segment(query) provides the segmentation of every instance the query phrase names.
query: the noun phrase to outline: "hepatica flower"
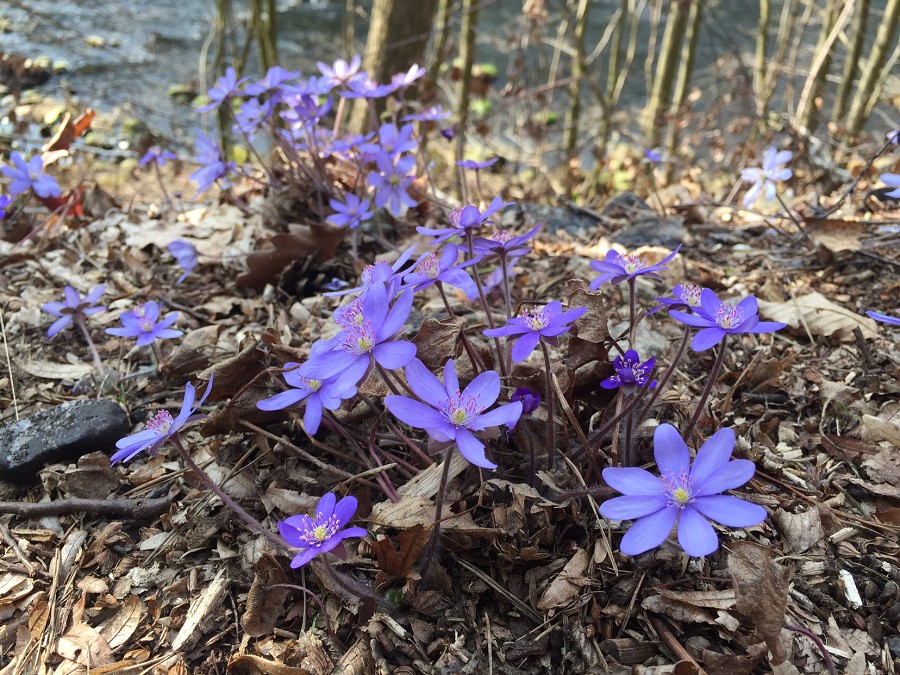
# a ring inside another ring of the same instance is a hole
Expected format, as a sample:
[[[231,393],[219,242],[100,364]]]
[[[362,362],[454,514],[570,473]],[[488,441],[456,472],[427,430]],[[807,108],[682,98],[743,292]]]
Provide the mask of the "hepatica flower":
[[[173,418],[167,410],[160,410],[147,422],[144,430],[119,440],[116,444],[118,451],[111,456],[111,464],[128,461],[140,452],[146,449],[151,455],[155,455],[161,445],[178,434],[185,425],[206,416],[196,414],[197,410],[207,398],[213,385],[212,375],[200,400],[195,403],[196,390],[190,382],[186,386],[185,393],[181,409],[177,417]]]
[[[212,184],[222,179],[227,178],[228,174],[237,168],[233,161],[226,162],[216,139],[215,135],[211,138],[197,129],[196,138],[197,160],[202,166],[190,175],[190,179],[198,184],[197,196],[208,189]]]
[[[405,324],[412,307],[413,295],[411,290],[403,291],[391,307],[387,290],[383,284],[376,284],[361,298],[358,314],[342,324],[343,329],[331,342],[333,349],[312,358],[298,369],[298,374],[311,379],[326,380],[341,374],[347,381],[358,382],[365,374],[373,360],[388,371],[407,365],[416,355],[416,346],[408,341],[392,339]]]
[[[177,263],[184,271],[175,284],[180,284],[197,265],[199,253],[195,247],[190,243],[184,240],[176,239],[171,242],[168,246],[168,250],[175,259]]]
[[[365,199],[361,199],[352,193],[347,193],[345,202],[333,199],[329,200],[330,207],[337,212],[326,219],[326,221],[338,227],[347,227],[351,229],[355,229],[363,222],[367,221],[373,217],[373,211],[369,210],[370,202]]]
[[[764,190],[767,201],[776,198],[776,182],[789,180],[793,175],[791,170],[784,165],[792,159],[792,153],[788,151],[779,151],[774,146],[770,146],[765,152],[762,168],[746,168],[742,170],[741,176],[742,180],[752,184],[745,196],[743,202],[745,208],[749,208]]]
[[[51,325],[47,333],[48,337],[54,337],[75,321],[81,321],[85,318],[104,311],[107,307],[96,304],[105,292],[106,286],[101,284],[93,288],[83,299],[73,287],[67,285],[64,289],[64,301],[47,303],[41,306],[42,310],[54,316],[60,317]]]
[[[683,309],[691,309],[698,312],[702,312],[701,299],[702,287],[696,285],[684,284],[677,284],[673,290],[673,298],[655,298],[661,305],[652,311],[654,312],[663,307]]]
[[[151,146],[141,159],[139,163],[140,166],[144,166],[152,162],[159,166],[165,166],[168,160],[175,160],[177,156],[170,152],[164,151],[158,146]]]
[[[238,95],[238,88],[250,78],[245,77],[238,80],[234,67],[228,67],[223,76],[218,79],[215,85],[208,92],[209,103],[197,109],[197,112],[206,112],[216,108],[226,101]]]
[[[602,473],[604,479],[611,487],[624,495],[604,502],[599,509],[601,515],[612,520],[636,520],[623,538],[620,549],[624,554],[634,556],[660,546],[677,523],[679,543],[688,555],[698,557],[710,554],[718,548],[718,538],[709,520],[730,527],[748,527],[761,523],[768,515],[763,507],[720,493],[744,485],[754,475],[755,465],[750,460],[729,460],[736,440],[732,429],[720,429],[700,447],[692,466],[688,448],[673,425],[661,424],[654,433],[654,455],[660,473],[658,477],[641,468],[605,468]]]
[[[541,401],[541,397],[539,392],[526,387],[519,387],[514,392],[510,398],[511,403],[522,402],[522,416],[528,416],[540,407]]]
[[[697,313],[691,314],[675,310],[669,312],[670,316],[685,324],[702,328],[692,339],[692,350],[699,352],[709,349],[720,342],[727,335],[746,333],[770,333],[784,328],[787,324],[775,322],[761,322],[757,314],[758,306],[756,298],[750,295],[736,304],[723,303],[711,289],[703,288],[701,294],[701,303]]]
[[[444,111],[440,105],[436,105],[425,109],[417,113],[407,115],[401,118],[401,121],[412,121],[433,122],[448,118],[452,114],[448,111]]]
[[[461,160],[456,162],[457,166],[467,169],[479,171],[490,167],[499,161],[499,157],[495,157],[486,161],[479,161],[472,159]]]
[[[12,204],[13,200],[11,196],[7,195],[0,195],[0,219],[4,218],[6,214],[6,209]]]
[[[646,276],[658,280],[662,279],[659,272],[663,271],[668,263],[673,259],[680,249],[680,244],[675,250],[658,263],[653,265],[647,264],[644,258],[635,254],[621,254],[614,250],[610,250],[606,255],[604,261],[592,261],[590,265],[592,269],[602,274],[591,282],[589,289],[595,290],[608,281],[613,285],[617,285],[623,281],[633,279],[639,276]]]
[[[366,266],[362,272],[359,286],[325,293],[324,295],[330,297],[337,297],[356,293],[364,294],[375,285],[388,286],[388,295],[392,297],[397,289],[403,268],[417,247],[413,245],[400,254],[397,260],[392,263],[382,260]]]
[[[468,232],[477,228],[484,224],[494,222],[490,219],[495,213],[514,202],[504,203],[498,195],[488,206],[483,213],[474,205],[469,205],[453,210],[450,214],[449,219],[450,227],[437,229],[417,226],[416,230],[423,235],[434,237],[431,245],[437,245],[457,235],[463,236]]]
[[[543,225],[539,224],[525,234],[514,236],[509,230],[503,229],[498,231],[486,238],[474,238],[473,247],[476,252],[486,254],[493,254],[502,258],[509,258],[520,257],[532,250],[523,244],[535,236]]]
[[[13,165],[0,165],[0,171],[12,181],[9,187],[11,195],[18,195],[30,189],[38,196],[45,199],[49,197],[60,197],[61,191],[55,178],[44,173],[42,160],[40,155],[34,155],[27,162],[19,152],[13,152],[9,155]]]
[[[385,153],[379,153],[375,160],[378,171],[369,173],[367,179],[370,185],[376,190],[375,199],[375,205],[380,208],[387,207],[388,212],[395,216],[403,216],[408,208],[416,206],[418,202],[406,191],[413,182],[414,176],[409,175],[415,167],[415,158],[411,155],[400,156],[395,163],[391,156]]]
[[[426,430],[430,437],[439,442],[455,442],[459,450],[468,461],[483,468],[493,469],[497,466],[488,460],[485,454],[484,444],[472,433],[502,425],[512,428],[521,416],[523,405],[521,401],[506,404],[485,412],[498,398],[500,391],[500,377],[496,372],[488,371],[478,376],[461,392],[453,360],[449,359],[445,365],[443,383],[425,367],[420,360],[414,359],[407,366],[405,372],[410,388],[425,403],[400,395],[390,395],[385,398],[385,406],[399,419],[410,426]]]
[[[894,317],[877,312],[873,311],[867,311],[866,314],[871,318],[875,320],[894,325],[900,325],[900,318]]]
[[[285,364],[284,378],[290,389],[258,402],[257,407],[262,410],[271,411],[283,409],[301,402],[305,401],[304,426],[307,433],[314,436],[320,425],[324,409],[337,410],[344,399],[352,398],[356,393],[356,383],[347,381],[339,375],[323,381],[303,377],[296,370],[301,364],[290,362]]]
[[[454,244],[447,244],[440,253],[432,252],[426,253],[417,260],[411,271],[404,275],[404,282],[416,291],[429,287],[438,281],[463,290],[474,289],[474,283],[469,275],[463,268],[470,266],[479,262],[480,258],[457,264],[460,252]]]
[[[885,194],[885,196],[892,198],[900,199],[900,174],[885,173],[880,175],[880,180],[889,187],[897,188]]]
[[[361,151],[375,155],[383,152],[393,158],[403,153],[415,151],[417,144],[414,137],[414,128],[412,124],[407,124],[399,128],[393,123],[385,123],[378,129],[378,143],[370,142],[364,143],[359,146]]]
[[[293,559],[290,564],[292,568],[298,568],[307,563],[320,553],[326,553],[332,550],[348,537],[364,537],[369,533],[361,527],[352,527],[343,529],[353,516],[358,508],[358,503],[355,497],[347,496],[338,501],[334,493],[326,493],[319,501],[315,510],[315,518],[305,515],[292,516],[278,523],[279,530],[286,543],[301,550]]]
[[[135,311],[122,313],[120,319],[124,327],[106,329],[106,333],[123,337],[137,337],[137,346],[144,346],[149,345],[160,339],[167,339],[182,336],[182,331],[170,328],[178,318],[178,312],[173,312],[160,320],[159,316],[160,310],[159,303],[150,300]]]
[[[351,59],[350,63],[342,59],[336,60],[331,67],[322,62],[317,62],[317,67],[327,81],[333,86],[340,84],[348,85],[346,84],[360,76],[361,58],[358,54]]]
[[[655,366],[655,358],[650,358],[642,364],[637,351],[629,348],[624,355],[616,356],[613,362],[614,374],[601,382],[600,386],[605,389],[616,389],[621,388],[625,390],[644,387],[648,380]],[[657,380],[651,380],[647,388],[656,388]]]
[[[571,328],[570,324],[579,318],[588,310],[585,306],[562,311],[562,302],[554,301],[542,307],[536,307],[525,311],[522,316],[509,319],[506,326],[483,331],[487,337],[505,337],[515,342],[510,356],[515,363],[527,359],[541,340],[556,346],[559,336],[565,333]]]

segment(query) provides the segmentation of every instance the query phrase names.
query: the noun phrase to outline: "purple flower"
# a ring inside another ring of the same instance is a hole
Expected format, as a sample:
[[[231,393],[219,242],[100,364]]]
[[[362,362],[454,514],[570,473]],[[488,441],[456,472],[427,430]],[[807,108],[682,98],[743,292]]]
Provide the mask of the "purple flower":
[[[246,94],[253,96],[257,96],[263,94],[277,92],[283,83],[299,77],[301,73],[299,71],[293,72],[288,71],[277,65],[270,68],[262,79],[245,87]]]
[[[897,189],[884,194],[887,197],[900,199],[900,174],[885,173],[880,175],[880,180],[891,188],[895,188]]]
[[[262,104],[257,98],[250,98],[242,103],[239,110],[235,114],[235,123],[232,128],[236,133],[247,134],[251,139],[262,125],[272,117],[275,107],[275,101],[271,98]]]
[[[350,99],[362,98],[369,99],[381,98],[394,92],[397,87],[392,83],[380,85],[367,76],[361,76],[350,80],[347,84],[349,90],[339,92],[344,97]]]
[[[418,226],[415,230],[424,235],[434,237],[431,245],[437,245],[457,235],[464,235],[467,231],[472,230],[486,223],[492,223],[491,216],[503,208],[515,202],[505,203],[498,195],[488,206],[483,213],[477,207],[470,205],[453,210],[449,217],[450,227],[437,229]]]
[[[245,77],[238,80],[234,67],[228,67],[223,76],[218,79],[215,85],[208,92],[209,103],[197,109],[197,112],[207,112],[219,107],[221,104],[238,95],[238,87],[250,78]]]
[[[60,197],[61,191],[56,179],[43,173],[43,163],[40,155],[34,155],[27,162],[18,151],[10,154],[13,165],[0,165],[0,171],[13,182],[9,185],[9,192],[13,195],[18,195],[30,189],[41,198]]]
[[[476,171],[488,168],[494,165],[499,159],[499,157],[495,157],[486,161],[478,161],[470,159],[463,160],[455,162],[457,166],[467,169],[476,170]]]
[[[509,258],[519,257],[528,253],[531,249],[522,245],[537,234],[543,225],[539,224],[526,234],[514,236],[508,230],[504,229],[498,231],[486,238],[474,238],[473,247],[476,252],[487,254],[492,253],[498,256]]]
[[[396,90],[402,90],[407,88],[426,73],[426,69],[420,66],[416,62],[406,73],[397,73],[392,77],[391,84]]]
[[[176,259],[178,265],[185,271],[175,283],[179,285],[198,264],[198,251],[192,244],[184,240],[176,239],[171,242],[168,246],[168,250],[172,256]]]
[[[360,286],[337,291],[328,292],[323,295],[330,297],[337,297],[357,293],[363,294],[375,285],[388,286],[388,293],[389,297],[394,297],[402,269],[417,247],[413,245],[402,252],[396,261],[392,264],[382,260],[366,266],[361,273],[361,282]]]
[[[328,201],[331,207],[336,213],[328,217],[326,221],[338,227],[349,227],[351,230],[357,228],[363,222],[367,221],[372,218],[374,212],[369,210],[370,201],[364,199],[362,200],[353,193],[348,193],[345,202],[333,199]]]
[[[413,294],[411,290],[403,291],[391,307],[387,290],[384,284],[375,284],[359,299],[357,315],[342,323],[343,330],[329,342],[333,349],[313,357],[298,369],[298,374],[311,379],[326,380],[342,373],[347,381],[358,382],[364,375],[373,361],[390,371],[408,364],[416,355],[416,346],[408,341],[391,339],[401,330],[411,311]]]
[[[358,54],[354,56],[349,64],[345,60],[341,59],[336,60],[331,67],[321,62],[317,62],[317,66],[327,82],[332,86],[339,84],[347,85],[353,80],[359,77],[361,62],[361,58]]]
[[[426,253],[417,260],[411,271],[404,276],[404,281],[406,285],[412,286],[416,292],[430,286],[439,281],[463,290],[474,289],[474,283],[464,268],[479,262],[481,258],[457,264],[460,253],[459,249],[453,244],[447,244],[439,256],[436,252]]]
[[[626,280],[630,280],[638,276],[647,276],[657,280],[661,280],[660,272],[666,268],[667,263],[673,259],[680,249],[680,244],[675,250],[658,263],[654,265],[648,265],[642,257],[635,254],[627,254],[623,255],[614,250],[610,250],[606,255],[604,261],[591,261],[590,266],[601,275],[592,281],[589,287],[593,291],[609,280],[614,286]]]
[[[11,205],[13,201],[12,197],[8,195],[0,195],[0,219],[4,218],[6,214],[5,209]]]
[[[290,362],[285,364],[284,380],[293,388],[256,403],[259,409],[269,411],[284,409],[302,401],[306,402],[304,417],[304,428],[308,434],[313,435],[318,432],[324,409],[335,410],[341,406],[342,400],[353,397],[356,393],[356,383],[351,383],[339,376],[322,381],[303,377],[297,373],[298,363]],[[319,350],[313,349],[313,355]],[[324,343],[317,343],[318,347]]]
[[[900,318],[894,317],[877,312],[873,311],[867,311],[866,314],[871,318],[875,320],[894,325],[900,325]]]
[[[660,304],[657,310],[664,306],[671,308],[676,308],[692,309],[698,312],[702,312],[701,301],[702,288],[700,286],[687,284],[679,284],[674,287],[673,292],[674,298],[655,298]]]
[[[651,358],[642,364],[637,351],[630,349],[625,352],[624,356],[616,356],[613,362],[614,374],[601,382],[600,386],[605,389],[616,389],[621,387],[626,391],[636,388],[641,388],[646,384],[655,366],[655,358]],[[657,380],[653,380],[649,383],[648,388],[656,388]]]
[[[664,156],[663,152],[661,148],[655,148],[651,149],[644,149],[643,153],[646,161],[652,164],[658,164],[664,162]]]
[[[743,202],[745,208],[749,208],[764,189],[767,200],[773,200],[776,196],[776,181],[786,181],[792,177],[792,171],[783,166],[792,159],[792,153],[788,151],[779,151],[772,145],[765,152],[762,169],[756,168],[746,168],[742,170],[741,176],[742,180],[753,184],[745,195]]]
[[[414,128],[412,124],[403,125],[400,129],[393,123],[385,123],[378,130],[378,143],[364,143],[360,145],[360,150],[373,155],[383,152],[393,158],[403,153],[415,151],[417,144],[413,138]]]
[[[668,314],[677,320],[688,325],[702,328],[692,339],[692,349],[698,352],[707,350],[720,342],[726,335],[746,333],[770,333],[784,328],[787,324],[775,322],[761,322],[757,316],[758,308],[755,296],[749,296],[736,304],[724,304],[711,289],[704,288],[701,293],[701,304],[696,313],[690,314],[672,309]]]
[[[170,152],[164,151],[158,146],[151,146],[142,158],[139,163],[140,166],[144,166],[149,163],[153,162],[159,166],[165,166],[167,161],[168,160],[176,160],[176,155]]]
[[[319,120],[325,116],[331,111],[333,102],[330,96],[324,103],[319,104],[317,96],[302,94],[291,99],[287,110],[281,111],[281,117],[290,124],[293,131],[297,133],[317,124]]]
[[[215,134],[211,138],[197,129],[196,138],[197,160],[202,166],[191,174],[190,179],[198,184],[198,190],[195,197],[206,191],[212,184],[222,179],[227,179],[228,174],[236,169],[235,162],[226,162],[222,151],[217,142]]]
[[[900,142],[900,129],[890,131],[886,135],[886,140],[895,145],[898,145],[898,142]]]
[[[357,499],[351,496],[347,496],[336,502],[335,493],[326,493],[318,502],[314,519],[306,515],[292,516],[278,523],[279,530],[286,543],[301,550],[291,561],[291,568],[299,568],[321,553],[326,553],[332,550],[346,538],[353,537],[364,537],[369,533],[361,527],[342,529],[355,513],[358,507]]]
[[[514,392],[510,399],[510,403],[521,402],[522,406],[522,416],[528,416],[540,407],[541,401],[540,393],[527,387],[519,387]]]
[[[542,339],[549,344],[556,346],[558,337],[569,331],[571,323],[579,318],[588,310],[585,306],[561,311],[562,306],[559,301],[553,301],[542,307],[537,307],[524,311],[523,316],[509,319],[506,326],[483,331],[487,337],[507,337],[515,342],[511,354],[513,362],[519,362],[527,359]]]
[[[149,301],[133,312],[125,312],[119,317],[124,327],[106,329],[105,333],[123,337],[137,337],[137,346],[144,346],[149,345],[159,339],[167,339],[181,336],[183,332],[169,327],[178,319],[178,312],[172,312],[163,319],[159,320],[160,307],[156,301]]]
[[[401,118],[401,121],[407,122],[412,121],[432,122],[448,118],[452,114],[448,111],[443,111],[441,105],[437,105],[425,109],[417,113],[407,115]]]
[[[50,327],[47,333],[48,337],[52,338],[71,324],[75,320],[80,320],[106,310],[105,306],[96,305],[98,301],[105,292],[106,286],[101,284],[93,288],[83,299],[73,287],[67,285],[64,289],[64,301],[47,303],[41,306],[42,310],[54,316],[60,317]]]
[[[451,358],[445,365],[443,383],[425,367],[419,359],[413,359],[406,368],[405,372],[410,388],[425,403],[400,395],[390,395],[385,398],[385,406],[399,419],[412,427],[424,429],[435,440],[441,442],[455,442],[460,451],[466,459],[477,466],[490,469],[497,467],[486,458],[483,442],[474,436],[473,432],[502,425],[512,428],[521,416],[523,406],[521,402],[510,403],[485,412],[498,398],[500,391],[500,377],[496,372],[486,371],[477,376],[464,390],[460,390],[454,362]]]
[[[385,207],[391,215],[399,217],[406,213],[407,208],[416,206],[418,202],[410,196],[407,190],[414,180],[414,176],[409,175],[415,167],[415,158],[410,155],[402,156],[397,159],[396,165],[389,154],[381,153],[375,159],[378,172],[373,172],[368,175],[368,183],[376,190],[375,199],[375,205],[380,208]]]
[[[118,451],[111,456],[111,464],[128,461],[144,449],[148,450],[151,455],[155,455],[161,445],[171,438],[176,436],[187,423],[200,419],[206,416],[194,414],[207,398],[213,385],[213,377],[211,377],[200,400],[194,406],[195,396],[195,389],[191,382],[187,384],[181,409],[177,417],[173,418],[167,410],[160,410],[147,422],[144,430],[130,436],[120,439],[116,444]]]
[[[729,460],[736,439],[732,429],[721,429],[706,441],[698,452],[692,466],[688,447],[672,425],[664,424],[657,427],[654,436],[654,454],[660,473],[659,478],[640,468],[605,468],[602,473],[604,480],[614,489],[626,495],[605,501],[599,508],[601,516],[613,520],[636,520],[622,539],[621,552],[634,556],[660,546],[677,522],[679,543],[688,555],[698,557],[710,554],[718,548],[718,537],[707,519],[729,527],[749,527],[761,523],[767,516],[765,509],[732,496],[720,494],[725,490],[734,489],[748,482],[755,472],[755,465],[749,460]]]

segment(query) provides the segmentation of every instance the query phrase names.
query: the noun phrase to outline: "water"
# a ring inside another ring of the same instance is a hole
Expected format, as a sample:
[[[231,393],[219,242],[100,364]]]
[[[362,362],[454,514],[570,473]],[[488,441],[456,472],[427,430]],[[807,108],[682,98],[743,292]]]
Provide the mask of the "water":
[[[184,137],[197,121],[189,106],[172,103],[167,94],[170,84],[195,84],[199,91],[200,53],[209,36],[215,9],[209,0],[0,0],[0,16],[9,19],[10,32],[0,33],[0,50],[31,56],[41,55],[68,63],[68,70],[42,87],[41,92],[58,96],[61,91],[78,97],[85,104],[107,110],[118,110],[142,120],[163,133]],[[724,95],[740,95],[741,83],[734,84],[734,66],[738,57],[748,64],[752,63],[758,4],[749,0],[709,2],[704,14],[703,36],[698,47],[694,83],[702,93],[698,104],[701,108]],[[280,2],[278,9],[279,46],[282,66],[315,73],[315,61],[345,57],[341,37],[344,1],[332,2]],[[518,44],[525,27],[519,0],[494,0],[481,10],[478,52],[479,60],[496,63],[499,70],[498,91],[505,86],[509,52]],[[647,98],[643,70],[648,47],[649,21],[645,21],[639,35],[632,74],[623,90],[621,105],[638,109]],[[591,10],[591,23],[586,43],[589,52],[598,41],[620,2],[612,0],[596,1]],[[522,76],[527,88],[547,82],[546,65],[554,59],[552,46],[531,44],[527,61],[529,67],[542,62],[544,69],[530,69]],[[874,127],[880,130],[892,121],[896,124],[896,107],[882,107]],[[545,43],[554,41],[558,25],[551,20],[544,31]],[[896,74],[890,81],[884,98],[900,96]],[[356,17],[356,36],[364,36],[366,18]],[[817,37],[817,25],[812,25],[804,39],[812,45]],[[555,92],[561,114],[566,91]],[[103,46],[90,47],[88,41],[93,36],[99,37]],[[773,2],[773,18],[777,22],[780,2]],[[563,59],[557,77],[565,77],[567,65]],[[872,6],[881,12],[886,0],[875,1]],[[879,21],[870,21],[870,41]],[[371,0],[360,3],[365,11],[371,6]],[[210,74],[205,85],[210,86],[214,79]]]

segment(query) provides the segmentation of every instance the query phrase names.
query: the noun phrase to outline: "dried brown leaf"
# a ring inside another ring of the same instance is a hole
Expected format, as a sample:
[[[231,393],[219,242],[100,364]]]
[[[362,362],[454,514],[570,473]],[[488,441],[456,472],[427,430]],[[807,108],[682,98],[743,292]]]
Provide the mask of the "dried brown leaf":
[[[712,609],[733,609],[735,604],[735,593],[733,589],[721,590],[699,591],[689,591],[683,592],[666,589],[660,589],[660,595],[664,598],[692,605],[698,607]]]
[[[227,675],[312,675],[307,669],[300,667],[294,667],[248,654],[234,654],[229,661],[226,670]]]
[[[806,219],[804,224],[808,233],[818,242],[833,252],[848,251],[858,251],[861,247],[860,238],[868,232],[870,226],[866,223],[861,221],[851,221],[839,219]]]
[[[411,340],[417,347],[417,356],[428,368],[433,370],[442,366],[448,359],[456,356],[456,347],[461,333],[466,324],[466,318],[459,316],[455,316],[440,320],[425,318],[418,333]]]
[[[767,548],[748,542],[739,541],[732,544],[732,551],[728,559],[728,569],[732,576],[735,589],[735,609],[752,621],[773,655],[772,664],[778,664],[786,661],[786,653],[781,641],[781,634],[788,598],[789,576],[786,569],[772,562]]]
[[[539,611],[546,612],[550,610],[568,606],[590,581],[586,575],[590,561],[590,554],[585,550],[579,548],[565,566],[551,583],[539,599],[536,607]]]
[[[247,258],[248,271],[236,278],[236,282],[239,287],[248,287],[261,292],[267,284],[274,283],[282,272],[288,265],[311,256],[319,261],[329,261],[334,255],[345,234],[342,229],[323,223],[313,223],[309,225],[291,224],[289,233],[274,235],[271,240],[273,248],[251,253]]]
[[[780,509],[776,511],[773,518],[790,549],[796,553],[804,552],[813,546],[823,538],[825,533],[821,521],[821,516],[818,509],[814,506],[797,513],[791,513]]]
[[[200,637],[200,624],[213,611],[223,599],[229,582],[225,575],[225,571],[222,567],[200,596],[192,601],[182,626],[172,644],[172,650],[176,651],[193,646]]]
[[[770,320],[786,323],[792,327],[802,330],[804,323],[815,336],[828,336],[834,335],[841,341],[850,342],[854,340],[853,329],[858,327],[865,338],[874,338],[878,336],[876,322],[870,318],[860,315],[829,300],[816,291],[807,295],[791,299],[785,302],[770,302],[762,300],[758,301],[760,315]]]
[[[275,586],[288,583],[287,575],[279,562],[270,553],[263,553],[256,564],[255,575],[246,602],[246,609],[241,619],[241,625],[246,633],[252,637],[259,637],[271,633],[290,593],[289,589]]]
[[[370,522],[377,525],[405,530],[410,529],[418,525],[428,529],[433,528],[435,517],[435,504],[430,499],[423,497],[404,496],[397,502],[384,501],[373,506]],[[489,538],[495,536],[496,530],[477,526],[470,513],[454,514],[449,511],[449,507],[445,502],[441,526],[443,531],[456,531],[473,536],[478,536]]]
[[[417,525],[393,537],[387,537],[381,534],[376,541],[371,544],[379,569],[376,579],[376,588],[381,588],[399,579],[405,579],[418,559],[419,555],[429,540],[430,531],[421,525]]]
[[[72,626],[64,635],[60,636],[56,646],[56,653],[63,657],[83,666],[93,668],[111,663],[115,660],[109,645],[102,635],[92,627],[84,623],[79,623]]]
[[[711,612],[689,603],[665,597],[660,594],[645,597],[641,604],[642,608],[655,613],[665,615],[680,622],[715,624],[715,616]]]
[[[144,611],[144,602],[136,595],[130,595],[121,606],[118,612],[110,619],[100,626],[99,632],[107,641],[110,647],[114,651],[127,643],[140,624]]]
[[[608,302],[603,293],[589,290],[586,284],[581,280],[572,280],[567,281],[568,304],[569,308],[586,307],[587,311],[574,323],[571,333],[583,340],[599,344],[604,342],[609,338],[606,308]]]
[[[866,431],[872,436],[881,441],[886,441],[892,444],[896,448],[900,448],[900,425],[889,419],[864,414],[862,418],[862,423]]]

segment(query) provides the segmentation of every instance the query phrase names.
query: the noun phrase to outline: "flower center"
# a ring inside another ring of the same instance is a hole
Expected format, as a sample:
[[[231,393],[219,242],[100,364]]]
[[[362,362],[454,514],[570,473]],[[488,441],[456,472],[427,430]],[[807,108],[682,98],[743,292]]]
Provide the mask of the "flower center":
[[[375,331],[374,327],[370,321],[361,322],[346,326],[343,342],[344,351],[356,355],[367,354],[373,350],[376,343]]]
[[[628,254],[626,255],[620,256],[620,263],[627,274],[633,274],[645,267],[644,259],[636,254]]]
[[[339,309],[335,314],[335,319],[342,328],[346,329],[354,325],[361,325],[364,321],[364,317],[362,311],[362,302],[359,297],[347,305]]]
[[[299,533],[302,542],[306,544],[306,548],[320,545],[330,539],[340,529],[341,525],[340,521],[333,515],[326,519],[321,514],[317,514],[316,518],[309,523],[307,530]]]
[[[461,227],[461,218],[464,208],[463,206],[452,211],[449,216],[449,221],[451,225],[456,228]]]
[[[511,239],[513,235],[509,230],[504,229],[497,232],[490,238],[502,245],[508,243]]]
[[[680,299],[688,305],[692,307],[698,307],[701,303],[701,294],[702,290],[700,286],[694,285],[683,285],[680,294]]]
[[[148,317],[140,317],[140,326],[143,332],[147,333],[152,331],[155,326],[155,322]]]
[[[420,274],[430,279],[436,279],[440,271],[440,268],[437,256],[433,251],[417,263],[416,271]]]
[[[300,377],[301,381],[306,385],[306,388],[313,392],[317,392],[321,388],[322,384],[321,380],[307,378],[305,377]]]
[[[440,405],[439,409],[444,413],[454,426],[467,428],[478,416],[480,411],[478,405],[478,397],[460,392],[451,397]]]
[[[677,476],[670,471],[667,476],[661,476],[664,486],[664,493],[669,499],[669,505],[682,509],[694,500],[693,493],[694,488],[692,479],[687,471],[682,470]]]
[[[40,177],[40,172],[30,172],[29,174],[29,178],[32,183],[34,183],[38,181]]]
[[[168,434],[174,420],[169,412],[165,410],[160,410],[146,423],[146,427],[160,436],[164,436]]]
[[[552,318],[551,312],[543,307],[524,310],[523,317],[523,323],[534,331],[538,331],[547,328]]]
[[[730,306],[724,304],[716,311],[714,319],[719,326],[727,330],[740,324],[743,319],[743,311],[738,305]]]

